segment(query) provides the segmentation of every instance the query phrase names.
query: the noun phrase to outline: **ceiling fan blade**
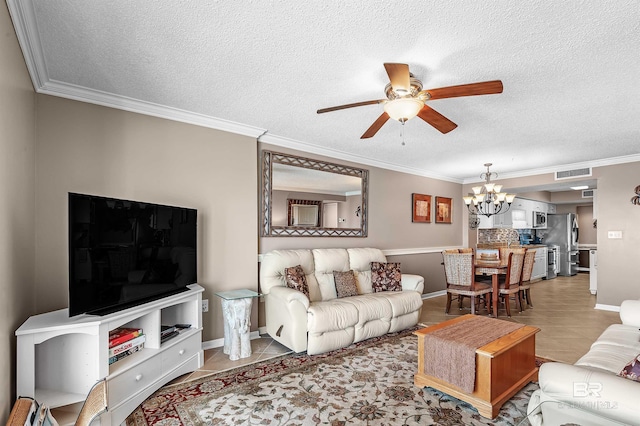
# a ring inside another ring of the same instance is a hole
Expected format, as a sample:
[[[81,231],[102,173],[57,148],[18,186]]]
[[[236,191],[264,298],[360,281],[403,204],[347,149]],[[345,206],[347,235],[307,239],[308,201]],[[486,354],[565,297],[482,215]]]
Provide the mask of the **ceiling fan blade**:
[[[374,136],[380,129],[389,119],[389,115],[385,112],[383,112],[378,118],[370,127],[361,137],[361,139],[370,138]]]
[[[442,133],[445,134],[451,131],[457,127],[457,125],[447,118],[427,105],[425,105],[418,114],[419,117]]]
[[[386,102],[385,98],[384,99],[376,100],[366,101],[343,105],[326,108],[317,110],[317,113],[320,114],[333,111],[345,109],[355,107],[370,105],[378,104]]]
[[[428,92],[431,100],[438,99],[468,96],[493,94],[502,93],[503,89],[503,83],[499,80],[475,83],[425,90],[424,92]]]
[[[384,66],[389,77],[391,85],[393,89],[396,93],[402,94],[402,92],[408,94],[411,88],[410,83],[410,76],[409,67],[407,64],[391,63],[384,63]]]

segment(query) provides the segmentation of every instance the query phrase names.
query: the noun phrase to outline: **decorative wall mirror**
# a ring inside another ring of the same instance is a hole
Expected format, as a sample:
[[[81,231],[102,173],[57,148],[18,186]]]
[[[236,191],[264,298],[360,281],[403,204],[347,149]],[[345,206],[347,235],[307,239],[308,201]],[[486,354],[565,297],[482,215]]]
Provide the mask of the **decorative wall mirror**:
[[[367,237],[367,227],[368,170],[362,169],[285,154],[268,151],[263,151],[262,161],[261,214],[261,236],[276,236]]]

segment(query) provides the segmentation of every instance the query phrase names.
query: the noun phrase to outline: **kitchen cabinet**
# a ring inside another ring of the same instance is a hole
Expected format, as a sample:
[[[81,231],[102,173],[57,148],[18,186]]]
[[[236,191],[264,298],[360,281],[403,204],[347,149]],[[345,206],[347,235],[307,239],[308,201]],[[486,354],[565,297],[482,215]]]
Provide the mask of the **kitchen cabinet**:
[[[538,201],[531,201],[531,211],[547,212],[547,203],[542,202]]]
[[[511,228],[511,209],[506,212],[488,217],[483,215],[479,215],[479,221],[478,229],[503,228]]]
[[[533,212],[542,212],[554,214],[556,211],[556,206],[545,202],[530,200],[516,197],[507,212],[502,214],[494,215],[488,218],[485,216],[479,216],[480,220],[479,229],[500,228],[527,229],[533,229]]]
[[[532,217],[533,201],[525,199],[520,199],[516,198],[512,204],[512,216],[511,214],[512,222],[512,227],[515,229],[532,229]]]
[[[532,273],[531,280],[546,278],[547,274],[547,247],[536,247],[535,249],[536,251],[534,259],[534,263]]]
[[[478,229],[487,229],[494,228],[494,217],[487,217],[483,215],[478,215],[479,222]]]
[[[499,228],[511,228],[512,226],[511,214],[511,210],[506,211],[508,212],[503,213],[493,216],[492,217],[494,221],[494,227]]]

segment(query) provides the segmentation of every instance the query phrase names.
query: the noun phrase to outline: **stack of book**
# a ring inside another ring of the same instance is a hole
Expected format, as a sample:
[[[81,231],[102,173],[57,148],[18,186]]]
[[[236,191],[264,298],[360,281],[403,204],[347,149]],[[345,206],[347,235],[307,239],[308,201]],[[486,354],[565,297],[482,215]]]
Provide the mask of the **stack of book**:
[[[134,328],[117,328],[109,332],[109,365],[140,350],[144,347],[144,343],[146,339],[142,329]]]

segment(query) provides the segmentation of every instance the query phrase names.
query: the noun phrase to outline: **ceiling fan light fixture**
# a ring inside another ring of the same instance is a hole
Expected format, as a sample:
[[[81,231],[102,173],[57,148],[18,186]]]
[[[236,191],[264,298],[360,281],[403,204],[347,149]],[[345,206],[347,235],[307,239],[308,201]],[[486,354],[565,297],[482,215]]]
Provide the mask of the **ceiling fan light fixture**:
[[[407,121],[417,116],[417,115],[424,106],[424,102],[419,99],[408,97],[391,100],[385,103],[384,108],[385,112],[393,119],[402,122]]]

